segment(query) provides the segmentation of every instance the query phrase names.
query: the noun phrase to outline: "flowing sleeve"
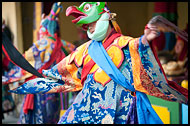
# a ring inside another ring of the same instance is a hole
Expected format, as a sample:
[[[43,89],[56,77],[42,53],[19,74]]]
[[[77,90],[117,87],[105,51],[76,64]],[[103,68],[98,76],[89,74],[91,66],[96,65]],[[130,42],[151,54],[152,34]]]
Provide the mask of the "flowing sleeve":
[[[58,49],[55,41],[56,40],[51,39],[47,37],[43,37],[45,38],[39,40],[35,42],[33,42],[33,45],[26,51],[25,51],[23,55],[26,60],[36,69],[38,70],[44,65],[49,62],[50,62],[54,61],[52,57],[51,59],[51,55],[56,52],[53,52],[53,50],[55,50],[60,51],[59,47]],[[2,80],[3,84],[7,84],[15,82],[25,82],[23,81],[28,80],[35,77],[34,75],[28,72],[20,67],[16,65],[9,71],[8,71]],[[57,59],[62,58],[61,56],[57,56]]]
[[[12,67],[8,72],[7,71],[3,77],[2,75],[2,84],[8,84],[16,82],[23,82],[24,80],[33,76],[32,74],[26,71],[20,67],[16,65],[13,66],[15,67]],[[25,52],[23,55],[28,62],[29,62],[33,67],[35,62],[34,58],[32,48],[33,50],[34,45],[26,51]]]
[[[143,42],[142,43],[143,36],[139,38],[134,42],[129,44],[129,50],[131,55],[132,67],[134,86],[137,91],[143,92],[143,93],[170,101],[175,101],[181,103],[187,104],[188,100],[188,90],[180,86],[174,82],[168,81],[163,70],[161,65],[159,64],[158,57],[156,60],[156,57],[151,48],[148,42],[143,40]]]
[[[10,90],[10,92],[20,94],[27,94],[46,93],[55,93],[62,92],[77,91],[81,90],[83,86],[81,83],[81,75],[83,60],[87,52],[86,53],[87,45],[90,43],[88,42],[80,46],[74,51],[66,57],[63,59],[57,64],[50,69],[46,70],[43,70],[42,73],[45,77],[46,78],[36,78],[28,81],[22,85],[12,90]]]

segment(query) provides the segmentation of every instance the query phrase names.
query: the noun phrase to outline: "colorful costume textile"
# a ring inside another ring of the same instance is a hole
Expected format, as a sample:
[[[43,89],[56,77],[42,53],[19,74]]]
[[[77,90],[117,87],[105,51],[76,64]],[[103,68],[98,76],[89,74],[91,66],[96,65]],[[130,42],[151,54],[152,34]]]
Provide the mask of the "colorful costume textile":
[[[35,68],[41,73],[43,68],[44,69],[48,69],[59,62],[60,61],[67,55],[72,51],[74,50],[75,46],[68,42],[60,39],[57,34],[58,34],[58,24],[56,20],[55,19],[60,11],[61,6],[58,6],[56,2],[53,7],[50,15],[45,19],[41,21],[41,26],[39,31],[40,33],[40,40],[37,41],[33,43],[32,47],[27,50],[24,54],[25,59]],[[54,93],[52,94],[27,94],[24,99],[23,104],[20,115],[20,119],[18,123],[30,124],[53,123],[57,123],[59,119],[60,105],[60,101],[59,94]],[[7,80],[4,84],[23,80],[25,79],[25,83],[29,80],[37,77],[17,66],[16,66],[5,76]],[[52,12],[55,11],[55,13]]]
[[[51,69],[49,70],[44,70],[43,73],[46,76],[54,79],[44,79],[38,78],[27,82],[16,90],[15,93],[39,93],[67,91],[76,91],[82,89],[76,98],[72,105],[58,123],[125,123],[130,120],[127,120],[129,112],[132,107],[134,97],[131,92],[126,90],[125,88],[111,80],[109,76],[95,64],[88,75],[83,86],[80,82],[80,78],[82,66],[88,63],[91,58],[88,54],[87,45],[90,43],[86,43],[76,49],[77,50],[65,58]],[[142,46],[139,50],[139,52],[141,51],[141,59],[136,48],[133,46],[140,41],[139,38],[135,39],[127,36],[121,36],[114,40],[107,50],[108,54],[111,56],[114,63],[119,69],[125,77],[129,80],[130,84],[134,84],[135,90],[170,101],[176,101],[182,103],[187,103],[187,98],[177,91],[169,86],[162,72],[152,54],[150,48],[147,44]],[[113,52],[112,53],[111,49],[118,50]],[[49,87],[52,86],[52,88],[48,88],[44,89],[44,87]],[[156,71],[152,71],[154,66]],[[142,53],[146,51],[148,53],[142,54]],[[142,57],[145,55],[146,54],[146,57]],[[150,58],[149,60],[148,55]]]
[[[43,74],[47,78],[38,78],[28,81],[16,89],[9,91],[11,92],[21,94],[29,94],[42,93],[46,94],[50,93],[61,92],[77,91],[81,90],[75,99],[73,103],[58,122],[60,124],[72,124],[70,123],[87,124],[130,124],[162,124],[162,122],[151,106],[149,101],[146,95],[150,95],[170,101],[174,101],[187,104],[188,100],[188,94],[187,90],[172,82],[168,81],[156,56],[155,51],[151,49],[148,42],[142,40],[143,36],[139,38],[134,38],[127,36],[123,36],[120,32],[119,28],[116,29],[117,25],[112,22],[112,30],[108,36],[101,41],[95,40],[91,40],[80,46],[73,52],[49,70],[43,70]],[[72,22],[81,22],[79,23],[85,30],[87,24],[92,22],[88,22],[88,16],[95,16],[92,12],[101,16],[101,13],[107,13],[104,2],[84,2],[78,7],[69,7],[67,15],[72,14],[77,18]],[[101,65],[101,59],[103,63],[108,61],[108,65]],[[80,10],[88,11],[92,7],[92,11],[86,12]],[[95,9],[104,10],[97,12]],[[123,75],[120,79],[120,71]],[[101,8],[96,8],[97,5]],[[95,48],[99,46],[99,49]],[[98,52],[102,50],[102,53]],[[80,15],[85,15],[84,17]]]

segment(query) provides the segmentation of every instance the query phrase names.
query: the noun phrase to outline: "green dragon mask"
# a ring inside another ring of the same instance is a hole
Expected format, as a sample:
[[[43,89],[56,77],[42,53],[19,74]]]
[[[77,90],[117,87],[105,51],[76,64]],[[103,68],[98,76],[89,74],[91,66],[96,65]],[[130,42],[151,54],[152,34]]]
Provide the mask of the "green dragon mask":
[[[79,7],[75,6],[71,6],[67,8],[66,12],[66,16],[67,16],[71,15],[75,17],[75,19],[71,21],[80,27],[81,25],[83,29],[86,30],[87,30],[88,23],[89,24],[93,22],[98,20],[105,11],[106,13],[106,6],[105,8],[106,2],[83,2]]]
[[[81,25],[84,30],[88,30],[87,33],[88,37],[93,40],[100,41],[104,39],[106,35],[108,28],[109,24],[109,20],[111,20],[111,22],[115,30],[119,33],[121,33],[120,29],[118,25],[115,20],[109,19],[114,15],[111,15],[111,14],[107,7],[107,3],[105,2],[83,2],[79,7],[75,6],[71,6],[67,8],[66,12],[66,16],[67,16],[71,15],[75,17],[75,19],[71,21],[80,27]],[[96,24],[95,31],[92,33],[90,33],[88,28],[89,24],[94,22],[97,21]]]

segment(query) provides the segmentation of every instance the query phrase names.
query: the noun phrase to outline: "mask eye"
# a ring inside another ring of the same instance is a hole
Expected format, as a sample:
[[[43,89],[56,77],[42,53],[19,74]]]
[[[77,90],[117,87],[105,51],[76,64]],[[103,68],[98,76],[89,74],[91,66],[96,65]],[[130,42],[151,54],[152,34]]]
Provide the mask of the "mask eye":
[[[96,6],[99,6],[100,4],[100,2],[98,2],[97,1]]]
[[[86,4],[84,7],[84,11],[89,11],[90,10],[92,5],[90,4]]]

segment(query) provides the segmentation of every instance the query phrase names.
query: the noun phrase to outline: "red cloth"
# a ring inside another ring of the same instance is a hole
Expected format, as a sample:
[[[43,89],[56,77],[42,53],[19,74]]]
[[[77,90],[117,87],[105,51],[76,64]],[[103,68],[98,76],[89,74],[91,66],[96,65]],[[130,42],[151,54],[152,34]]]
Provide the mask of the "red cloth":
[[[38,71],[40,73],[42,73],[43,68],[44,69],[48,69],[53,63],[55,61],[58,63],[60,61],[65,57],[65,55],[62,51],[61,46],[62,48],[62,43],[59,37],[58,38],[56,34],[55,36],[56,42],[55,47],[52,53],[49,61],[41,67]],[[27,94],[26,97],[23,108],[24,113],[27,114],[28,112],[28,110],[33,110],[34,104],[34,94]],[[33,75],[33,76],[25,80],[25,82],[32,79],[33,79],[37,77]]]
[[[34,102],[33,103],[34,99],[34,95],[32,94],[27,94],[26,97],[23,108],[24,113],[27,114],[28,112],[28,110],[33,110]]]
[[[95,64],[95,63],[92,59],[84,66],[83,67],[81,75],[81,83],[84,84],[84,80],[85,81],[88,74],[92,68]],[[108,36],[103,44],[104,48],[106,49],[114,40],[116,38],[122,35],[120,33],[116,33],[116,32],[113,28],[112,31]]]
[[[2,61],[2,65],[3,69],[7,70],[8,72],[8,66],[10,62],[10,60],[5,56],[7,55],[5,55]]]
[[[158,15],[162,14],[161,15],[163,14],[164,17],[176,25],[177,25],[177,2],[154,2],[154,13],[158,14]]]
[[[157,51],[160,51],[164,49],[166,43],[166,39],[164,33],[165,32],[160,32],[160,35],[152,41],[153,46],[155,47]]]
[[[151,29],[148,27],[148,23],[145,27],[145,29]]]

